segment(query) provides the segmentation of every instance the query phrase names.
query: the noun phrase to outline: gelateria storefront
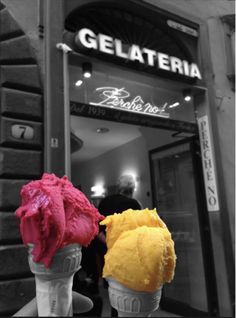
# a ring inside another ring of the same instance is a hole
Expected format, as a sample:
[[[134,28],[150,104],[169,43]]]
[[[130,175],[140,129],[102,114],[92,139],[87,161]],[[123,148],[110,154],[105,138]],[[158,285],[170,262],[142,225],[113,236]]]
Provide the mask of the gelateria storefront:
[[[136,189],[135,196],[146,208],[157,208],[158,212],[170,229],[174,240],[178,259],[174,281],[164,287],[161,308],[182,315],[210,315],[216,312],[217,303],[210,234],[201,229],[208,227],[207,211],[217,209],[218,201],[214,180],[214,167],[211,152],[207,118],[202,110],[205,91],[200,59],[198,53],[198,25],[163,12],[147,17],[145,11],[134,11],[123,5],[103,5],[84,5],[74,10],[65,19],[64,44],[57,47],[67,56],[64,60],[64,69],[69,85],[70,122],[72,134],[71,155],[71,180],[97,205],[102,197],[115,191],[115,180],[123,173],[128,171],[134,174],[136,179]],[[205,160],[205,170],[202,164]]]

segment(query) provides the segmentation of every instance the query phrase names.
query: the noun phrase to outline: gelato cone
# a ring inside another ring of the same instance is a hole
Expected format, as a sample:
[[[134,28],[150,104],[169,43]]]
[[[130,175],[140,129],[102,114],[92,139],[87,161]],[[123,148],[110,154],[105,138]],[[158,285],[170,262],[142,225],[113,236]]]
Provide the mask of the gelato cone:
[[[44,173],[41,180],[32,181],[22,187],[21,192],[21,205],[16,211],[16,215],[20,220],[20,231],[24,244],[28,246],[29,250],[29,256],[28,258],[31,271],[35,274],[36,286],[36,293],[38,312],[38,316],[72,316],[72,286],[74,273],[80,268],[81,256],[81,246],[87,246],[98,233],[98,222],[104,218],[98,211],[89,201],[84,194],[73,186],[66,176],[59,178],[52,174]]]
[[[46,268],[44,264],[34,262],[32,253],[33,245],[30,245],[28,250],[29,254],[28,258],[30,269],[35,275],[38,316],[56,317],[61,316],[73,316],[72,301],[72,291],[73,277],[75,272],[79,270],[82,255],[81,250],[81,246],[78,244],[71,244],[57,251],[53,258],[52,262],[49,268]]]
[[[146,209],[139,211],[127,210],[120,214],[113,215],[106,218],[100,224],[107,225],[107,243],[108,249],[105,258],[105,264],[103,270],[103,277],[106,278],[109,284],[109,295],[111,306],[117,309],[120,316],[148,316],[159,307],[161,295],[162,286],[173,279],[176,262],[176,258],[173,241],[170,233],[165,224],[159,217],[156,212]]]
[[[110,303],[112,307],[116,309],[119,317],[146,317],[150,316],[152,312],[156,311],[159,307],[159,303],[161,298],[162,287],[153,292],[138,292],[126,287],[115,280],[111,278],[108,279],[109,286],[108,290]]]

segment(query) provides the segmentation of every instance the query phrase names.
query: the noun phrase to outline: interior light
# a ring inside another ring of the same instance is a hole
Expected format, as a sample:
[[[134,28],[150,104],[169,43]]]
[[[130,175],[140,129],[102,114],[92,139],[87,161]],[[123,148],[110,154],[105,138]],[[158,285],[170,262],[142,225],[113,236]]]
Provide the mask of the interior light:
[[[80,86],[84,83],[83,82],[82,80],[78,80],[77,82],[76,80],[75,86],[79,87]]]
[[[104,186],[100,184],[97,184],[91,187],[91,192],[93,192],[92,197],[101,197],[105,196],[105,190]]]
[[[90,78],[91,77],[91,73],[87,71],[85,72],[83,73],[85,74],[83,74],[85,78]]]
[[[179,106],[180,104],[181,103],[177,102],[175,103],[174,103],[170,105],[169,104],[169,108],[173,108]]]
[[[84,62],[82,65],[83,76],[86,78],[90,78],[92,74],[92,64],[88,62]]]
[[[106,133],[110,131],[108,128],[104,127],[100,127],[96,129],[96,132],[99,133]]]
[[[185,101],[187,102],[191,101],[192,97],[191,90],[190,89],[186,89],[184,90],[183,91],[183,96]]]
[[[187,102],[191,100],[191,96],[185,96],[184,98],[186,102],[187,100]]]

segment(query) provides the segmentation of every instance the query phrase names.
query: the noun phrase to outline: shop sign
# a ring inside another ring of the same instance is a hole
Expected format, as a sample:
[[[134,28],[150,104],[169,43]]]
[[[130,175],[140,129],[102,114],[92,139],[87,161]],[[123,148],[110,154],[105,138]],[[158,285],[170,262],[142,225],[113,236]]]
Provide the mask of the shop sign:
[[[128,92],[125,88],[107,87],[100,87],[95,90],[97,92],[96,101],[91,101],[89,104],[97,106],[107,107],[115,109],[127,111],[146,115],[157,116],[166,118],[170,117],[168,110],[179,105],[179,103],[173,103],[173,104],[165,102],[165,103],[158,106],[144,101],[140,95],[135,96],[131,96],[130,92]]]
[[[202,77],[199,69],[197,65],[170,55],[150,49],[146,48],[142,48],[136,44],[132,44],[128,46],[119,39],[100,33],[97,35],[91,30],[87,28],[81,28],[77,33],[75,37],[75,42],[78,47],[84,49],[91,49],[127,60],[136,61],[142,64],[147,64],[148,66],[155,67],[158,69],[174,73],[176,73],[192,78],[196,78],[201,79]]]
[[[203,169],[204,175],[205,187],[207,202],[208,211],[215,211],[219,210],[219,207],[218,194],[216,182],[214,162],[213,161],[212,148],[209,127],[208,118],[205,114],[205,116],[199,118],[198,121],[200,141],[201,147],[202,159]]]

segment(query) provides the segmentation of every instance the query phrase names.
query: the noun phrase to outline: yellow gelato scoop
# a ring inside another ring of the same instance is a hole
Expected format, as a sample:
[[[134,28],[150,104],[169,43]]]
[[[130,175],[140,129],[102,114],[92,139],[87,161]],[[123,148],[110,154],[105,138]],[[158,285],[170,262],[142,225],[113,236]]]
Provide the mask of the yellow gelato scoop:
[[[140,226],[145,225],[149,227],[156,227],[167,228],[165,224],[158,215],[156,209],[151,210],[147,209],[141,210],[135,210],[129,209],[121,213],[116,213],[112,215],[106,217],[99,225],[106,225],[106,240],[107,248],[110,249],[121,233],[125,232],[125,231],[134,229]]]
[[[169,282],[173,279],[176,259],[174,248],[174,243],[168,230],[163,228],[156,228],[152,227],[142,226],[132,230],[123,232],[119,238],[105,256],[105,265],[103,271],[103,277],[112,277],[125,286],[134,290],[152,292],[156,290],[164,284],[164,283]]]
[[[169,282],[173,279],[176,263],[176,257],[174,247],[174,242],[171,237],[171,234],[164,223],[157,214],[156,210],[133,210],[129,209],[120,214],[116,214],[106,217],[100,224],[107,226],[106,231],[106,238],[108,250],[105,256],[105,264],[103,270],[103,277],[107,278],[111,277],[120,283],[129,288],[136,291],[153,292],[160,288],[164,283]]]

